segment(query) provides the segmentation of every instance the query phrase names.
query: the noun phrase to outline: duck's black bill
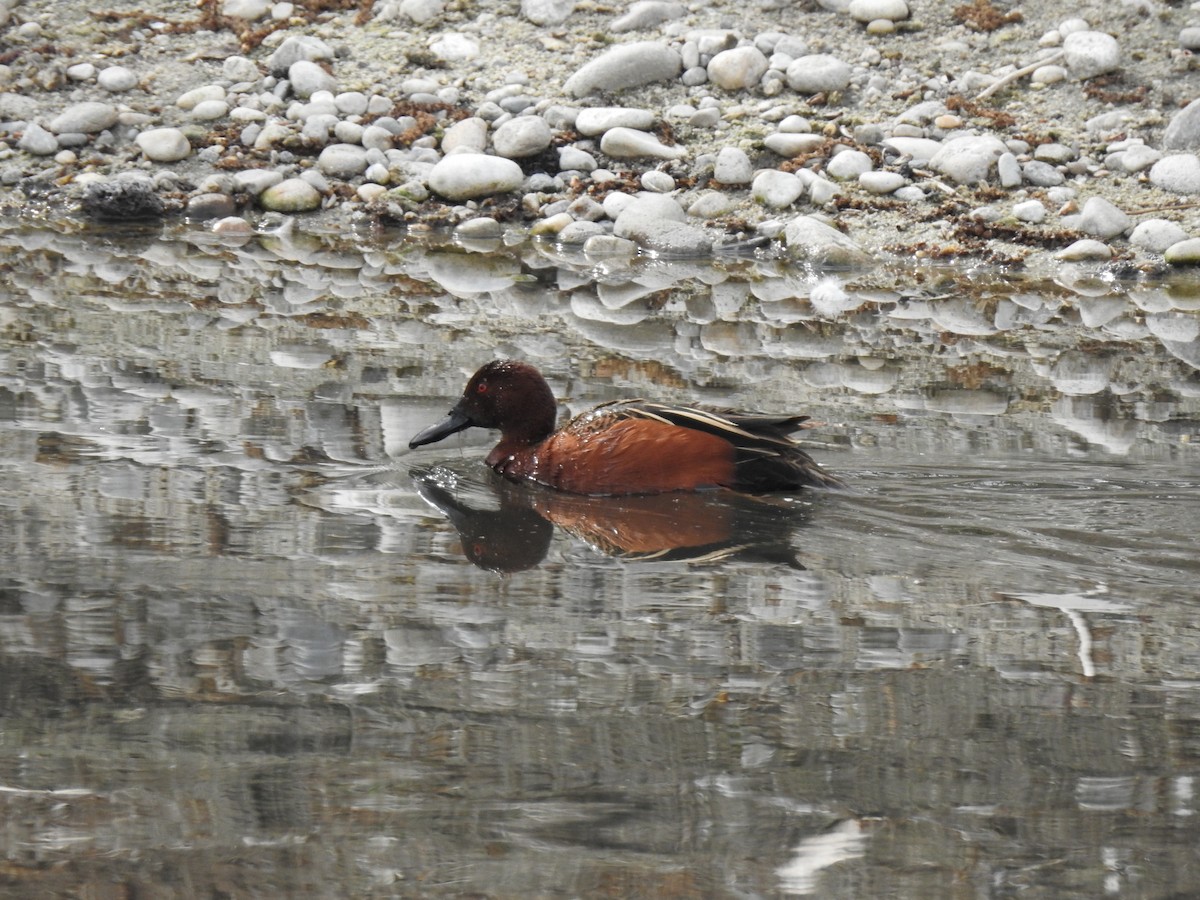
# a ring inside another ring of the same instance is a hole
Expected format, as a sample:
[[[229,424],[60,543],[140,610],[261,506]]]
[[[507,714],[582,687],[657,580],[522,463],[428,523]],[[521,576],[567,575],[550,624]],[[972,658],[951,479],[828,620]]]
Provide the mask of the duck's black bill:
[[[410,449],[415,449],[421,446],[437,442],[451,435],[471,427],[473,423],[468,416],[456,407],[449,414],[443,421],[421,431],[410,440],[409,445]]]

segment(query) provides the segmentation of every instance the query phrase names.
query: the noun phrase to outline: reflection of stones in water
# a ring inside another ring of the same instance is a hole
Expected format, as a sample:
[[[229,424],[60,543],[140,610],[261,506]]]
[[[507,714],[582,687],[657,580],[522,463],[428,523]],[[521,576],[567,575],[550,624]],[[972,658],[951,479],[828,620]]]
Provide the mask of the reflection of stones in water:
[[[282,765],[261,769],[250,774],[245,783],[246,801],[258,827],[267,830],[306,831],[314,824],[312,803],[307,782],[298,777],[294,765]]]
[[[1091,443],[1100,446],[1112,453],[1126,455],[1137,441],[1138,424],[1135,420],[1115,418],[1112,397],[1104,395],[1100,397],[1061,397],[1051,405],[1051,415],[1054,421]]]

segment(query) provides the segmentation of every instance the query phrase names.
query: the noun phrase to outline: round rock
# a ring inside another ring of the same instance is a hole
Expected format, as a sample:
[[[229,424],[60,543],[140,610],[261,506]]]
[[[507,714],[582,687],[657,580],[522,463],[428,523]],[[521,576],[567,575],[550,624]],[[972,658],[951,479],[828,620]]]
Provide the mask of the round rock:
[[[1186,231],[1176,223],[1168,220],[1155,218],[1142,221],[1134,228],[1129,237],[1130,244],[1134,246],[1153,253],[1163,253],[1171,246],[1185,240],[1188,236]]]
[[[1162,148],[1166,150],[1192,150],[1200,147],[1200,99],[1191,101],[1188,105],[1173,116],[1163,135],[1162,142]]]
[[[53,134],[35,123],[30,123],[25,129],[17,145],[20,150],[35,156],[48,156],[57,153],[59,149],[58,141]]]
[[[848,11],[852,18],[861,23],[871,23],[878,20],[899,21],[908,18],[909,10],[905,0],[851,0],[848,7]]]
[[[337,80],[316,62],[308,60],[299,60],[291,65],[288,70],[288,79],[295,94],[302,99],[308,99],[319,90],[326,90],[336,94],[337,88]]]
[[[845,150],[832,156],[825,168],[827,175],[838,180],[857,180],[859,176],[873,169],[873,164],[869,155],[859,150]]]
[[[521,0],[521,14],[535,25],[543,26],[560,24],[566,20],[574,10],[576,5],[575,0]]]
[[[137,76],[129,69],[122,66],[111,66],[100,71],[97,80],[98,86],[112,93],[121,93],[133,89],[137,84]]]
[[[1092,239],[1083,239],[1077,241],[1055,254],[1055,258],[1066,261],[1101,261],[1111,259],[1112,252],[1108,245],[1100,241]]]
[[[954,138],[944,143],[929,161],[929,166],[959,184],[975,184],[987,181],[988,176],[999,157],[1008,151],[1006,145],[996,137],[990,135],[972,136]]]
[[[1102,32],[1092,31],[1079,31],[1066,35],[1062,45],[1068,70],[1074,78],[1081,80],[1087,79],[1116,70],[1119,66],[1121,57],[1119,44],[1112,36]]]
[[[1200,238],[1192,238],[1179,241],[1167,248],[1164,252],[1164,259],[1168,264],[1181,266],[1186,265],[1200,265]]]
[[[442,197],[452,200],[464,200],[513,191],[520,187],[525,178],[519,164],[505,158],[481,154],[457,153],[441,160],[433,167],[428,176],[429,187]]]
[[[763,142],[765,147],[775,153],[786,158],[793,158],[800,155],[811,152],[825,143],[827,139],[822,134],[802,133],[791,133],[779,132],[766,137]]]
[[[497,155],[509,159],[524,158],[537,155],[548,148],[553,138],[552,131],[544,119],[539,116],[519,116],[506,122],[496,129],[492,137],[493,146]]]
[[[576,118],[575,129],[580,135],[591,136],[601,134],[615,127],[623,127],[646,131],[653,127],[655,116],[653,112],[644,109],[620,107],[592,107],[581,110]]]
[[[259,202],[266,210],[280,212],[306,212],[319,208],[322,199],[319,191],[305,180],[298,178],[289,178],[268,188],[259,195]]]
[[[843,91],[849,84],[851,73],[851,66],[834,56],[825,54],[814,54],[797,58],[788,67],[786,71],[787,82],[792,89],[800,93],[813,94],[828,91]]]
[[[1165,156],[1150,168],[1149,177],[1152,184],[1161,189],[1182,194],[1191,194],[1200,193],[1200,159],[1190,153]]]
[[[781,209],[790,206],[800,197],[804,190],[804,183],[795,174],[769,169],[761,172],[754,178],[751,188],[751,196],[754,201],[772,209]]]
[[[686,222],[686,214],[676,201],[670,197],[654,195],[645,195],[635,198],[626,205],[614,222],[613,234],[617,237],[625,238],[667,257],[688,257],[705,256],[712,252],[712,237],[703,229]]]
[[[632,129],[619,127],[608,130],[601,139],[601,151],[611,157],[619,159],[645,157],[673,160],[682,158],[688,154],[682,145],[670,146],[663,145],[654,135]]]
[[[851,239],[833,227],[818,219],[810,216],[800,216],[788,223],[783,232],[783,239],[789,257],[822,266],[841,267],[856,267],[870,264],[872,257]]]
[[[339,143],[327,146],[323,149],[318,157],[317,164],[322,173],[329,176],[342,179],[348,179],[362,174],[369,164],[367,157],[367,150],[361,146],[352,144]]]
[[[191,153],[190,143],[182,131],[176,128],[159,128],[141,132],[134,140],[147,159],[157,162],[174,162],[187,158]]]
[[[1086,202],[1080,216],[1078,228],[1082,232],[1105,239],[1111,238],[1123,233],[1133,225],[1132,219],[1112,203],[1100,197],[1091,197]]]
[[[114,126],[118,119],[118,111],[114,105],[102,102],[88,101],[70,106],[52,120],[49,125],[49,130],[57,134],[72,133],[93,134]]]
[[[678,53],[667,45],[653,41],[619,45],[584,65],[567,80],[564,86],[567,93],[575,97],[582,97],[597,92],[622,90],[677,78],[682,70],[682,62]]]
[[[747,154],[739,148],[726,146],[722,148],[718,153],[714,168],[713,178],[717,183],[733,185],[749,183],[753,176],[753,166]]]
[[[744,90],[757,85],[769,66],[767,58],[763,53],[753,46],[745,46],[723,51],[713,57],[707,67],[708,80],[724,90]]]
[[[903,187],[906,182],[904,176],[897,172],[877,171],[866,171],[858,176],[858,183],[865,190],[873,194],[889,194]]]

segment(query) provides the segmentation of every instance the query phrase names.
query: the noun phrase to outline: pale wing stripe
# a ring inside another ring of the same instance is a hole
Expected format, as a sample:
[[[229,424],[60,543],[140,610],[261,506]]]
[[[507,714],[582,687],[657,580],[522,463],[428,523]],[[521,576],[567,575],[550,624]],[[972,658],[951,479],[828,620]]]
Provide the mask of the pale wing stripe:
[[[790,441],[751,432],[736,425],[724,417],[689,407],[670,407],[655,405],[656,409],[664,410],[670,414],[681,419],[687,419],[712,428],[745,438],[755,443],[771,443],[783,446],[790,446]]]

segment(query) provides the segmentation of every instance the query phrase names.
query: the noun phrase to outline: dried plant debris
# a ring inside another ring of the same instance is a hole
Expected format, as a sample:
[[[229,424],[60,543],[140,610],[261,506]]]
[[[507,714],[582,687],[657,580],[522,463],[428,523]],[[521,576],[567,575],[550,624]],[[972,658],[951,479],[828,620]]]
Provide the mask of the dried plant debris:
[[[980,32],[991,32],[999,29],[1006,25],[1018,23],[1023,21],[1023,15],[1018,11],[1001,12],[988,0],[973,0],[973,2],[956,7],[952,14],[954,20],[972,30]]]

